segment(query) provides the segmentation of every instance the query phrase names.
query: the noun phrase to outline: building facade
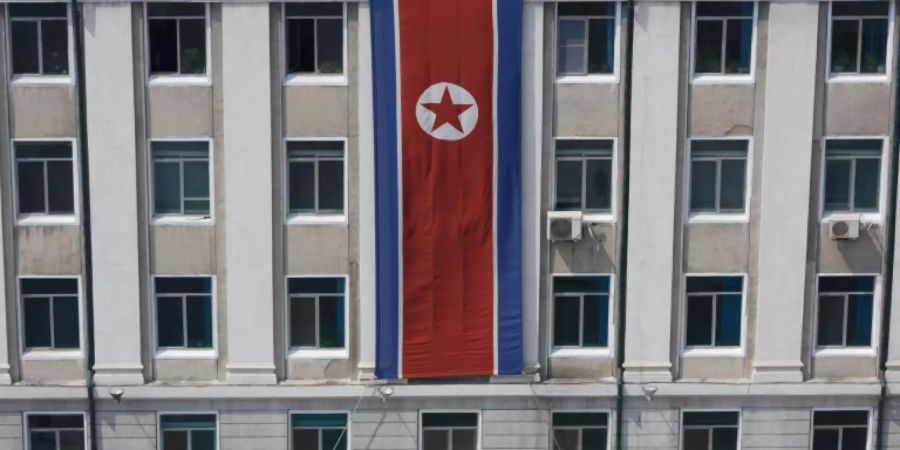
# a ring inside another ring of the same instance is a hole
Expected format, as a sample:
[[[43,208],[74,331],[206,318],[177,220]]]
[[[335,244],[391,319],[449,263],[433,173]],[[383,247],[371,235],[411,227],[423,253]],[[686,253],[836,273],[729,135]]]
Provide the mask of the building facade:
[[[896,182],[898,7],[894,1],[617,2],[525,0],[522,50],[522,233],[524,374],[459,380],[376,380],[374,135],[370,6],[367,1],[160,3],[91,0],[69,3],[0,3],[0,273],[0,449],[378,449],[384,450],[481,449],[867,449],[900,447],[900,307],[893,308]],[[554,220],[575,224],[581,239],[548,238]]]

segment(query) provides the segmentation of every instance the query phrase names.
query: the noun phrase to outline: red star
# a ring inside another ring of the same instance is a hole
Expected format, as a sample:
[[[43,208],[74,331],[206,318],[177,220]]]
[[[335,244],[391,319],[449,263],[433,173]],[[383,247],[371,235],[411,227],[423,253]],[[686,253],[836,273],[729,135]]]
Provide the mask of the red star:
[[[433,132],[445,124],[448,124],[459,132],[464,133],[463,129],[459,116],[475,105],[469,104],[454,104],[449,92],[449,87],[445,87],[440,103],[424,103],[421,105],[435,114],[435,120],[431,130]]]

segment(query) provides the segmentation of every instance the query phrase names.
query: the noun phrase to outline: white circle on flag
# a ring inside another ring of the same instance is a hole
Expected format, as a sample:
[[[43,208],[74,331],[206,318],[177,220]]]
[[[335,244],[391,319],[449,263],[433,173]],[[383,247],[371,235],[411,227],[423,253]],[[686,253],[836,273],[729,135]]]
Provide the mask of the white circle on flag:
[[[416,107],[416,115],[418,123],[424,132],[438,140],[455,141],[465,138],[474,130],[478,120],[478,106],[473,96],[467,90],[456,84],[445,82],[439,82],[426,89],[419,98]]]

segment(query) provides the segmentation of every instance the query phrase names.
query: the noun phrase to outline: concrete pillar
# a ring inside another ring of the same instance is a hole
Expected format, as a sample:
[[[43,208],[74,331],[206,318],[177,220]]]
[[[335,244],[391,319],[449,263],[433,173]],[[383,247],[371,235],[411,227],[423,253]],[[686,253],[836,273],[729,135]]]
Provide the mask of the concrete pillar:
[[[819,2],[780,1],[769,3],[767,70],[763,140],[765,151],[763,155],[757,303],[757,324],[756,343],[753,379],[759,382],[799,382],[803,379],[801,359],[807,262],[807,246],[812,155],[818,31],[819,25]]]
[[[141,355],[140,276],[138,247],[137,172],[135,125],[134,78],[131,3],[92,3],[83,5],[84,15],[85,76],[87,103],[87,132],[90,149],[90,184],[94,314],[96,342],[95,382],[99,385],[144,384]]]
[[[14,294],[15,289],[7,289],[7,274],[10,280],[15,279],[14,274],[6,272],[7,267],[5,263],[7,254],[13,255],[9,246],[5,246],[6,242],[12,242],[11,210],[0,200],[0,385],[11,384],[12,380],[10,374],[9,333],[14,332],[15,328],[10,329],[7,324],[7,308],[11,308],[16,299],[8,294]],[[0,125],[0,150],[10,156],[10,130],[8,126],[9,122],[9,89],[7,77],[0,77],[0,104],[4,105],[0,110]],[[7,58],[0,58],[0,73],[7,73]],[[0,33],[0,48],[8,48],[5,34]],[[0,21],[6,23],[6,10],[0,7]],[[11,192],[12,183],[8,182],[3,185]]]
[[[676,147],[679,139],[678,126],[679,57],[681,2],[637,2],[635,9],[632,115],[631,179],[629,196],[630,208],[628,247],[628,259],[625,379],[630,382],[666,382],[672,380],[671,339],[675,235],[676,191],[672,186],[678,186]]]
[[[371,34],[370,27],[370,7],[368,3],[358,3],[358,10],[358,108],[359,202],[359,306],[359,379],[374,379],[376,349],[376,323],[375,226],[375,186],[374,137]]]
[[[273,187],[272,174],[272,111],[270,81],[270,28],[268,3],[223,3],[222,8],[223,48],[223,109],[226,256],[227,347],[226,382],[240,384],[272,384],[276,382],[274,356],[273,206],[270,200]]]

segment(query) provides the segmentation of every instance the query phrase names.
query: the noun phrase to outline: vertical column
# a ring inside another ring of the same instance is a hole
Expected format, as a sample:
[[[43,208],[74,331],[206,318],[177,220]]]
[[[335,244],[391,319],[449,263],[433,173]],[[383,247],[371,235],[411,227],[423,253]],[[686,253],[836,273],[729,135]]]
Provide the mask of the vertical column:
[[[375,182],[373,102],[372,55],[370,21],[370,8],[368,3],[362,1],[358,6],[358,114],[359,200],[358,204],[359,212],[359,322],[358,339],[360,351],[359,360],[359,379],[374,379],[376,344],[376,286],[375,263]]]
[[[272,126],[270,78],[270,28],[268,3],[223,3],[222,7],[224,178],[226,196],[225,203],[227,326],[227,382],[241,384],[272,384],[276,382],[274,359],[273,247],[272,164]]]
[[[632,137],[629,199],[630,209],[628,245],[627,296],[625,379],[630,382],[666,382],[672,379],[670,356],[675,236],[675,192],[677,167],[679,64],[680,2],[638,2],[635,7],[632,115],[631,133]]]
[[[9,345],[8,334],[10,330],[7,326],[7,309],[15,299],[8,297],[5,261],[8,248],[5,243],[12,241],[10,222],[10,212],[0,198],[0,385],[11,384],[9,357]],[[7,83],[7,77],[0,77],[0,105],[4,105],[0,109],[0,151],[10,155],[9,147],[10,139],[9,122],[9,87]],[[0,58],[0,73],[7,73],[7,62],[6,58]],[[4,34],[0,32],[0,48],[8,49]],[[0,22],[6,23],[5,9],[0,8]],[[11,187],[13,184],[6,182],[5,186]]]
[[[819,3],[782,1],[770,3],[769,16],[767,71],[763,144],[765,151],[763,155],[758,281],[756,351],[753,380],[763,382],[798,382],[803,380],[801,356],[805,290],[811,168],[812,156]]]
[[[142,384],[140,301],[140,272],[139,268],[134,85],[134,64],[131,40],[132,32],[131,3],[92,3],[84,5],[84,28],[85,76],[87,103],[87,132],[90,148],[89,160],[91,213],[90,228],[93,245],[93,287],[96,357],[96,384],[104,385]]]
[[[900,311],[900,306],[893,306],[891,312],[889,330],[893,331],[889,334],[888,351],[888,359],[886,363],[886,369],[885,376],[888,381],[894,383],[900,382],[900,330]],[[884,275],[892,278],[893,288],[891,297],[892,305],[900,305],[900,240],[895,240],[894,259],[894,271]],[[895,236],[900,236],[900,221],[895,220],[894,227]],[[896,201],[900,207],[900,196],[897,196]],[[895,110],[894,114],[899,113]]]

